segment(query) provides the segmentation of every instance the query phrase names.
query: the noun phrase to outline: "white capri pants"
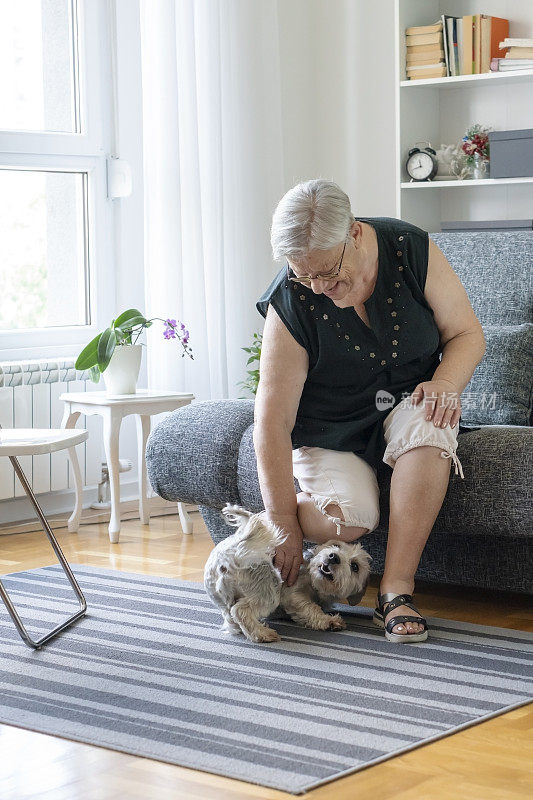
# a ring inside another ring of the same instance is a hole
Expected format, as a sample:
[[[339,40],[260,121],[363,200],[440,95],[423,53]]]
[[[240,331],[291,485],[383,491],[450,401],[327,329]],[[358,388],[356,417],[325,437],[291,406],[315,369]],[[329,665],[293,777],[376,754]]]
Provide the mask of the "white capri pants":
[[[377,470],[369,465],[366,461],[352,452],[336,451],[318,447],[304,446],[293,450],[293,474],[297,478],[302,491],[310,494],[316,506],[328,519],[336,524],[336,534],[341,535],[341,525],[365,528],[370,532],[377,528],[380,514]],[[383,420],[384,437],[387,445],[383,457],[385,463],[393,468],[398,457],[409,450],[422,446],[432,446],[440,449],[442,458],[448,458],[455,465],[455,474],[464,477],[462,467],[456,453],[458,432],[458,425],[453,429],[447,424],[445,428],[436,427],[432,420],[425,420],[426,413],[423,401],[416,405],[407,397],[394,407]],[[327,513],[326,508],[332,504],[340,506],[344,520]]]

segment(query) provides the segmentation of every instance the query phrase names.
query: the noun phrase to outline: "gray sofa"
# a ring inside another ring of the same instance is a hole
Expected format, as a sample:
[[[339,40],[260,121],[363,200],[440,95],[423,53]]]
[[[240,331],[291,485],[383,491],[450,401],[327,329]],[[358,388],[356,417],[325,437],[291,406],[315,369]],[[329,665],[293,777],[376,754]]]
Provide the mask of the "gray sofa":
[[[461,278],[487,337],[487,353],[464,392],[461,425],[473,428],[460,434],[457,453],[464,469],[464,481],[452,471],[446,497],[423,553],[416,578],[433,582],[528,593],[533,592],[533,431],[531,424],[533,301],[533,232],[471,232],[431,235]],[[254,404],[252,400],[217,400],[195,403],[175,411],[154,428],[148,439],[146,457],[149,479],[155,491],[166,500],[197,503],[215,544],[232,532],[219,512],[226,502],[241,504],[254,512],[263,509],[252,437]],[[359,539],[372,556],[372,573],[381,574],[383,570],[388,520],[388,498],[392,470],[385,464],[377,471],[381,494],[381,516],[379,528]]]

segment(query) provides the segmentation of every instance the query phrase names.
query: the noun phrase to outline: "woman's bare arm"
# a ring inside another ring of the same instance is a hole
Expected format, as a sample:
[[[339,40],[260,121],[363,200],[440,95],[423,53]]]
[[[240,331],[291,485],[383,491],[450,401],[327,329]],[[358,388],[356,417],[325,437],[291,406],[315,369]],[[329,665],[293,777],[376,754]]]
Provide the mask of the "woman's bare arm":
[[[269,304],[263,335],[260,365],[260,377],[255,404],[253,439],[257,458],[259,482],[267,516],[288,534],[287,541],[277,549],[274,563],[281,571],[282,578],[290,585],[295,582],[302,559],[302,549],[303,535],[297,519],[297,503],[293,479],[291,435],[301,395],[308,371],[308,356],[306,350],[295,340],[281,320],[273,307]]]
[[[453,428],[459,421],[461,413],[460,396],[485,352],[485,340],[481,325],[475,314],[463,285],[444,255],[430,237],[427,275],[424,294],[434,314],[435,322],[439,330],[442,353],[440,364],[436,369],[431,380],[419,383],[412,394],[415,403],[424,402],[427,420],[432,419],[435,426],[444,427],[449,424]]]
[[[441,362],[434,375],[434,380],[446,380],[454,384],[459,395],[469,382],[476,367],[482,358],[485,350],[485,340],[481,325],[472,307],[462,283],[442,252],[430,237],[429,248],[428,269],[424,294],[434,313],[434,318],[440,333],[441,345],[443,349]]]

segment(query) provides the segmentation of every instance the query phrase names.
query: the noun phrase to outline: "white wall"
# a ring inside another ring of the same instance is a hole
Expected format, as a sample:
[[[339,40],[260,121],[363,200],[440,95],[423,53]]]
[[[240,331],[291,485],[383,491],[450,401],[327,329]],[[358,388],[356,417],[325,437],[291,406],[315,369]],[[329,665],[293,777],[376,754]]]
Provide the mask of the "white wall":
[[[394,0],[279,0],[280,62],[282,87],[285,191],[299,181],[315,177],[323,177],[336,181],[350,196],[354,213],[361,216],[394,216],[396,207],[394,183],[395,156],[394,147],[394,53]]]

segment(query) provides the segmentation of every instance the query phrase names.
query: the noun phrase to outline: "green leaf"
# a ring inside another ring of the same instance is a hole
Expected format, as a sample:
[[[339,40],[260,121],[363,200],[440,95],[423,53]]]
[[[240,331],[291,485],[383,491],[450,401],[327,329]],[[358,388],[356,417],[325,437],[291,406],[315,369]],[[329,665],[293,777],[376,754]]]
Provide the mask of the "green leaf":
[[[114,328],[117,339],[117,342],[122,342],[128,344],[132,344],[132,330],[128,328],[120,327],[116,327]]]
[[[101,375],[99,368],[96,366],[92,366],[89,371],[90,375],[90,378],[93,383],[99,383]]]
[[[262,333],[254,332],[252,345],[248,347],[242,347],[241,349],[249,354],[249,357],[246,363],[247,366],[254,362],[260,362],[262,343]],[[248,376],[246,381],[242,381],[237,384],[255,395],[258,387],[260,370],[259,368],[252,370],[247,370],[246,372]]]
[[[98,367],[102,373],[107,367],[114,351],[116,344],[116,336],[115,331],[111,328],[107,328],[101,335],[98,344],[97,355],[98,353]]]
[[[98,363],[98,359],[97,350],[99,341],[102,334],[99,333],[82,351],[75,362],[75,368],[82,371],[90,368]]]
[[[114,322],[114,328],[130,329],[137,325],[146,325],[147,321],[143,314],[138,309],[129,309],[119,316]]]

